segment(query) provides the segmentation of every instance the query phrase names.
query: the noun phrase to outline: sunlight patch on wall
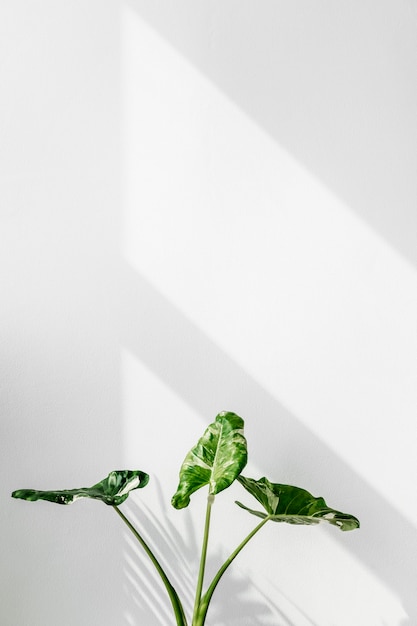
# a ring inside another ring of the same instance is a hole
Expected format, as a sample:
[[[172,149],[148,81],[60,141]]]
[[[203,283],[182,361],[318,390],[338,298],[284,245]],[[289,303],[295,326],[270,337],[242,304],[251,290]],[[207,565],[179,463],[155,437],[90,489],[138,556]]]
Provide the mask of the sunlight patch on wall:
[[[127,7],[123,19],[124,204],[125,208],[124,248],[126,259],[235,360],[382,493],[389,493],[389,498],[414,524],[417,514],[417,497],[410,487],[415,481],[415,425],[417,362],[416,358],[417,272],[213,86]],[[387,461],[396,449],[402,452],[395,457],[395,472]]]

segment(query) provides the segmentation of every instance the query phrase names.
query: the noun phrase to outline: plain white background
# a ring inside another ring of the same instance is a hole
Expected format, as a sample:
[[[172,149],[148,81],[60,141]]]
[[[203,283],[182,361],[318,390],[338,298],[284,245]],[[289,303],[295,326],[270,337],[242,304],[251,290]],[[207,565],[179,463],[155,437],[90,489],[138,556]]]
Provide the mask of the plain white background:
[[[417,621],[415,553],[417,549],[416,444],[417,243],[416,122],[417,11],[415,2],[245,1],[18,1],[0,7],[1,135],[1,426],[2,458],[1,621],[8,626],[135,626],[172,624],[169,602],[115,515],[98,502],[80,501],[70,508],[11,500],[12,489],[89,486],[117,467],[139,468],[150,473],[152,482],[124,505],[163,558],[190,608],[203,523],[204,493],[194,494],[189,511],[174,512],[169,505],[183,457],[220,410],[233,410],[245,418],[250,457],[246,474],[301,486],[326,499],[330,505],[360,517],[361,530],[344,534],[333,528],[266,527],[233,565],[215,594],[207,625],[318,626],[410,626]],[[252,504],[237,485],[216,500],[208,572],[212,573],[257,521],[232,503],[236,499]]]

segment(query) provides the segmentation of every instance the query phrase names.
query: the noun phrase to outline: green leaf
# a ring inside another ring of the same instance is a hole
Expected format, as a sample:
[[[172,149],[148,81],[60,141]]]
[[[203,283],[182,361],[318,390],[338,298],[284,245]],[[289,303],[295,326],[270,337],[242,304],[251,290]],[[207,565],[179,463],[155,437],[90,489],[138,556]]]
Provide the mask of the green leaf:
[[[148,474],[138,470],[135,471],[125,470],[110,472],[107,478],[89,488],[82,488],[69,490],[51,491],[42,491],[30,489],[23,489],[12,492],[12,497],[30,501],[43,500],[61,504],[69,504],[78,499],[84,497],[101,500],[108,505],[118,506],[126,500],[130,491],[146,486],[149,480]]]
[[[359,520],[354,516],[329,508],[323,498],[317,498],[305,490],[294,486],[272,483],[264,477],[257,481],[253,479],[239,476],[238,480],[248,492],[252,494],[263,506],[266,512],[251,509],[240,502],[236,502],[240,507],[261,518],[269,517],[274,522],[286,522],[292,524],[305,524],[310,525],[325,521],[338,527],[344,532],[359,528]]]
[[[225,489],[235,480],[247,463],[247,447],[246,440],[243,434],[244,420],[232,412],[223,412],[218,415],[213,423],[209,425],[204,434],[186,456],[180,470],[180,478],[178,488],[171,501],[173,506],[178,509],[188,506],[191,494],[205,485],[209,484],[209,495],[214,495]]]

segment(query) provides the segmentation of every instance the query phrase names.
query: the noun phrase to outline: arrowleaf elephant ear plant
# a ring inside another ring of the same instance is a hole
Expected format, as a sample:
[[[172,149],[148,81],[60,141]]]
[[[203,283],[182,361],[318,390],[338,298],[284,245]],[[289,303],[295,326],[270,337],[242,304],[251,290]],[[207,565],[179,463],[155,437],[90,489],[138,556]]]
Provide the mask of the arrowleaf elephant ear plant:
[[[258,480],[242,476],[242,472],[247,462],[247,444],[243,433],[244,421],[237,415],[230,412],[221,412],[206,430],[195,446],[188,452],[180,469],[178,488],[171,501],[176,510],[187,507],[194,492],[203,487],[208,487],[208,495],[200,563],[191,626],[204,626],[214,590],[230,564],[255,534],[268,522],[283,522],[309,525],[326,522],[346,531],[359,528],[358,518],[329,508],[323,498],[316,498],[304,489],[287,485],[272,483],[264,477]],[[150,479],[144,471],[112,471],[104,480],[89,488],[55,491],[41,491],[26,489],[14,491],[12,497],[30,501],[44,500],[61,504],[68,504],[82,497],[97,499],[112,507],[136,538],[155,567],[170,598],[177,626],[188,626],[181,600],[159,561],[143,537],[119,508],[132,490],[145,487]],[[210,584],[203,590],[205,568],[209,536],[211,510],[216,494],[229,487],[236,480],[261,504],[261,510],[253,509],[239,502],[235,504],[261,520],[235,549],[219,569]]]

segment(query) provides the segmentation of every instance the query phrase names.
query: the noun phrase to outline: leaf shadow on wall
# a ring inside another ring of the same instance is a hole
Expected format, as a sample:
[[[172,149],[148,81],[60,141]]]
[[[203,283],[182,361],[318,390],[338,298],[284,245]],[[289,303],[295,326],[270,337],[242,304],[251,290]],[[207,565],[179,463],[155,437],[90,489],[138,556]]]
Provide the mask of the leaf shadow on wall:
[[[157,515],[145,506],[136,504],[134,498],[130,498],[127,508],[129,517],[144,536],[160,562],[181,599],[187,616],[192,614],[192,604],[198,572],[198,565],[196,561],[201,549],[200,542],[197,537],[191,519],[187,518],[186,533],[180,534],[175,526],[169,519],[160,487],[158,495],[160,513]],[[172,621],[172,607],[163,588],[161,580],[137,543],[131,540],[129,534],[127,550],[127,609],[130,626],[142,624],[145,619],[148,626],[164,626]],[[237,576],[232,566],[227,573],[227,596],[223,594],[221,602],[216,601],[216,592],[210,606],[207,621],[218,626],[242,626],[242,616],[248,616],[248,624],[252,624],[255,615],[258,623],[264,626],[277,626],[273,613],[283,616],[279,626],[295,626],[270,599],[268,603],[251,600],[252,580],[247,576]],[[218,550],[208,554],[206,566],[206,571],[216,571],[224,560]],[[235,606],[239,606],[238,613]],[[152,624],[148,621],[152,618]]]
[[[414,582],[417,577],[417,567],[415,557],[417,550],[417,532],[415,527],[346,463],[235,362],[203,332],[149,283],[146,279],[126,264],[120,280],[122,292],[121,343],[201,415],[213,416],[220,410],[234,410],[244,416],[262,416],[262,427],[269,435],[249,442],[251,459],[269,476],[274,477],[279,471],[297,477],[300,468],[308,468],[309,476],[326,493],[339,493],[342,484],[344,508],[354,513],[362,521],[362,528],[353,541],[341,541],[347,537],[339,532],[334,533],[335,540],[340,541],[401,599],[412,624],[417,620]]]

